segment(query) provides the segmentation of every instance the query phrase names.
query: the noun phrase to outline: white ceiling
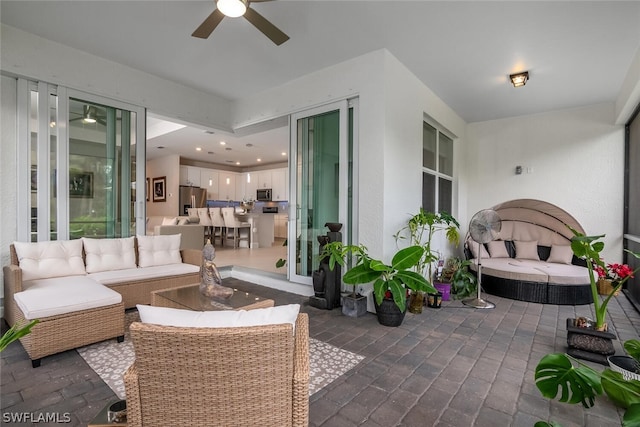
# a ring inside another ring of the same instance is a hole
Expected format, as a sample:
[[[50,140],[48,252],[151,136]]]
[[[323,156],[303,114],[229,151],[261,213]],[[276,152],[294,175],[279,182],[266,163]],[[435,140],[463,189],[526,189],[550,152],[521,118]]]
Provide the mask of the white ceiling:
[[[215,9],[214,1],[1,1],[0,19],[4,23],[84,51],[232,100],[241,98],[287,82],[314,71],[381,48],[386,48],[468,123],[614,101],[640,44],[640,2],[584,1],[546,2],[534,1],[330,1],[275,1],[250,5],[292,38],[280,46],[276,46],[243,18],[225,18],[207,41],[189,35]],[[200,129],[185,128],[150,140],[149,156],[157,155],[152,148],[160,144],[191,158],[197,144],[220,155],[219,140],[223,136],[233,143],[237,157],[218,160],[240,161],[243,166],[254,163],[257,156],[279,155],[288,140],[286,128],[234,140],[231,135],[207,135]],[[507,83],[508,74],[525,70],[530,71],[530,82],[523,88],[515,89]],[[255,146],[246,150],[247,142]],[[276,150],[270,144],[280,144]]]

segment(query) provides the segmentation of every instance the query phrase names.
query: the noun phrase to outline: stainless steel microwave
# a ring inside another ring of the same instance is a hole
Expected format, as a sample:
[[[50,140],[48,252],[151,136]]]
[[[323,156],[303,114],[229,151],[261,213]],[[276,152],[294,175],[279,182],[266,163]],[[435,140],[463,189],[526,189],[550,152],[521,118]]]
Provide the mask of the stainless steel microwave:
[[[257,193],[256,200],[259,201],[272,201],[272,189],[257,189]]]

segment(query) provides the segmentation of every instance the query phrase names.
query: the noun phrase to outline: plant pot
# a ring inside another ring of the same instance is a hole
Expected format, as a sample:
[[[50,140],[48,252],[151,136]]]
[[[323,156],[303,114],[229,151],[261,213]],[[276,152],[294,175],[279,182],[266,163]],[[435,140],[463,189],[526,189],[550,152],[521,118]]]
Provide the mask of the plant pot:
[[[609,356],[607,360],[612,370],[621,373],[625,380],[636,380],[640,381],[640,366],[638,362],[633,358],[629,356]]]
[[[433,284],[436,289],[436,290],[442,294],[442,301],[448,301],[450,300],[451,288],[451,283],[437,282]]]
[[[367,297],[362,295],[358,294],[354,298],[352,294],[348,294],[342,296],[342,311],[343,315],[350,317],[361,317],[367,313]]]
[[[424,304],[424,292],[420,291],[413,291],[410,296],[409,300],[409,304],[408,311],[415,314],[419,314],[422,313],[422,308]]]
[[[388,298],[384,298],[380,304],[378,304],[374,297],[374,302],[378,321],[381,325],[386,326],[396,327],[401,325],[405,316],[406,312],[406,305],[405,307],[405,311],[400,311],[393,299]]]
[[[569,348],[567,353],[574,357],[606,365],[608,356],[615,354],[615,351],[612,340],[617,336],[609,332],[595,330],[592,326],[584,327],[580,327],[576,326],[576,319],[572,318],[566,318],[567,332],[567,343]]]
[[[431,308],[441,308],[442,297],[442,293],[440,292],[436,292],[438,293],[429,293],[427,296],[427,306]]]
[[[598,293],[601,295],[609,295],[617,285],[617,283],[610,279],[598,279],[597,284]],[[619,288],[613,295],[617,297],[619,294]]]

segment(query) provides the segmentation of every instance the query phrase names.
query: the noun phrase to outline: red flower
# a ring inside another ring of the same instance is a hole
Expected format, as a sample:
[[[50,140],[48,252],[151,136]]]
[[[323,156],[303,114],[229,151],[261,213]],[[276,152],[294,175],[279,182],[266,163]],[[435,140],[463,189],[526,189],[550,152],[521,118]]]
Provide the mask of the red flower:
[[[385,293],[384,297],[387,299],[391,299],[392,298],[392,294],[390,290],[386,290]]]
[[[633,278],[633,270],[626,264],[611,263],[606,265],[606,269],[598,265],[594,264],[594,269],[597,273],[599,278],[603,278],[610,279],[614,281],[619,281],[625,279],[626,277]]]

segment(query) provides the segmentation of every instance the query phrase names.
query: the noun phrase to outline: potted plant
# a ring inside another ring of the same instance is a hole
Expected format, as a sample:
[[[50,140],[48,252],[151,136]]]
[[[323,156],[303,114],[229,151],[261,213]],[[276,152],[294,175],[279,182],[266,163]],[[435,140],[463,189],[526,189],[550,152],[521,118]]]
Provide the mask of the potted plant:
[[[464,299],[474,295],[476,292],[477,280],[475,275],[469,271],[469,267],[471,264],[471,260],[464,260],[454,257],[449,259],[443,273],[443,281],[448,281],[451,285],[451,290],[455,299]]]
[[[4,333],[0,339],[0,352],[4,350],[8,345],[26,335],[30,333],[33,326],[39,322],[39,319],[35,319],[20,327],[17,322],[9,329]]]
[[[350,256],[355,256],[355,266],[362,262],[367,251],[365,246],[345,245],[339,241],[334,242],[330,242],[324,245],[320,257],[321,261],[328,258],[329,269],[334,271],[336,264],[342,267],[346,266],[346,258]],[[345,283],[353,288],[351,293],[342,297],[342,313],[347,316],[352,317],[360,317],[367,313],[367,300],[366,296],[357,293],[357,288],[355,284]]]
[[[459,232],[459,224],[455,218],[446,212],[436,213],[426,211],[421,207],[418,213],[412,216],[407,222],[394,236],[397,242],[401,240],[407,240],[411,246],[419,246],[423,248],[422,256],[413,268],[417,272],[423,275],[431,285],[434,277],[432,270],[433,263],[439,260],[440,256],[439,252],[432,247],[434,235],[439,231],[444,231],[447,241],[453,244],[458,245],[460,237]],[[423,296],[419,293],[416,298],[421,299]]]
[[[373,282],[374,300],[379,323],[388,326],[399,326],[403,321],[407,305],[407,294],[409,290],[425,292],[436,292],[431,283],[427,281],[423,275],[411,270],[420,262],[424,254],[424,247],[415,245],[400,250],[395,253],[390,264],[386,264],[380,260],[372,259],[364,246],[359,246],[357,250],[359,261],[355,266],[345,273],[343,279],[344,283],[355,285]],[[357,247],[350,246],[349,251]]]
[[[604,392],[615,405],[626,409],[623,419],[623,426],[640,426],[640,381],[633,379],[627,379],[620,373],[607,368],[599,372],[564,353],[555,353],[544,356],[537,365],[535,371],[536,386],[544,397],[551,399],[555,399],[560,391],[560,402],[575,404],[580,403],[587,408],[592,407],[595,403],[596,398]],[[624,343],[625,349],[633,349],[629,353],[636,356],[636,361],[640,360],[637,350],[640,349],[640,340],[629,340]],[[558,423],[541,421],[535,424],[536,427],[559,427]],[[572,362],[576,362],[578,366],[574,366]]]
[[[624,342],[624,348],[628,355],[620,356],[610,356],[608,359],[609,366],[615,371],[621,373],[625,380],[640,380],[640,340],[628,340]]]
[[[598,275],[597,286],[599,295],[608,295],[613,292],[614,296],[619,296],[619,288],[616,290],[613,289],[619,282],[629,276],[633,276],[633,272],[629,266],[625,264],[611,263],[603,267],[599,265],[595,265],[594,268]]]

